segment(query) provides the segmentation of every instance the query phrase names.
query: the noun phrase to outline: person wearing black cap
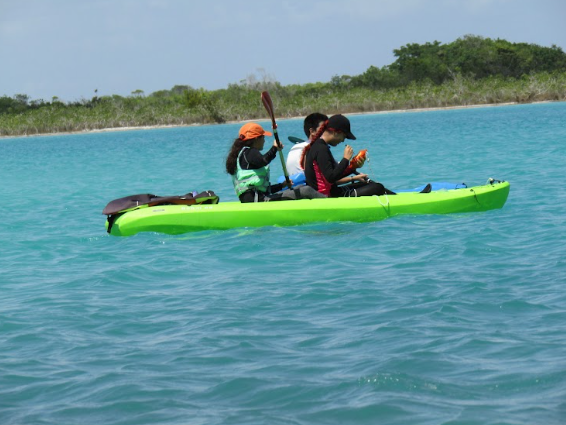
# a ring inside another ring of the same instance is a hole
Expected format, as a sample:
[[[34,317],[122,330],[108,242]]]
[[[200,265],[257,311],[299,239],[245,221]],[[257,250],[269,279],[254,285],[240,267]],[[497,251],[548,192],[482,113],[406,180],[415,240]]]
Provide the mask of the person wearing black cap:
[[[304,148],[301,162],[304,167],[307,184],[326,196],[333,197],[352,197],[390,194],[394,195],[395,193],[386,188],[380,183],[370,181],[367,174],[355,173],[356,168],[360,167],[365,163],[363,159],[354,164],[349,163],[353,156],[353,148],[346,144],[341,162],[336,162],[329,148],[334,147],[348,139],[355,140],[356,138],[351,131],[350,122],[344,115],[333,115],[319,129],[309,145]]]

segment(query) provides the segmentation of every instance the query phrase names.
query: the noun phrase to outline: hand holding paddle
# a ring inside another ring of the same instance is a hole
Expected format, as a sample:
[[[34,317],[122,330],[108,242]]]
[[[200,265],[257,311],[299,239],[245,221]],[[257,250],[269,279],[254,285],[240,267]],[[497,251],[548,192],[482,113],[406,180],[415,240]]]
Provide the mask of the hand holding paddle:
[[[270,95],[266,90],[261,93],[261,98],[265,108],[270,116],[272,123],[273,134],[277,143],[279,147],[279,155],[281,162],[286,182],[288,187],[290,188],[292,187],[292,183],[289,178],[288,172],[286,168],[285,161],[281,150],[282,146],[278,134],[273,105]]]

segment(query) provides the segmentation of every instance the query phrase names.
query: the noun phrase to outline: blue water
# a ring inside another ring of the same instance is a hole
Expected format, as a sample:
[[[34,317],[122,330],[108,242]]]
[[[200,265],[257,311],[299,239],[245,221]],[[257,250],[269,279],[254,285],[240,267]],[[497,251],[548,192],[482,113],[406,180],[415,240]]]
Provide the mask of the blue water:
[[[363,168],[388,187],[415,187],[430,181],[464,182],[470,186],[484,183],[490,177],[511,181],[510,197],[502,210],[443,216],[402,216],[371,224],[337,223],[287,228],[236,229],[171,236],[147,233],[125,238],[107,236],[101,211],[111,199],[138,193],[176,195],[195,190],[214,190],[224,202],[236,199],[222,164],[239,124],[9,139],[0,139],[0,186],[3,197],[0,230],[0,424],[13,424],[121,424],[565,424],[566,415],[566,102],[460,110],[351,116],[355,150],[369,148],[370,162]],[[284,141],[288,135],[301,136],[302,120],[281,120],[278,129]],[[279,161],[273,161],[273,178],[281,173]]]

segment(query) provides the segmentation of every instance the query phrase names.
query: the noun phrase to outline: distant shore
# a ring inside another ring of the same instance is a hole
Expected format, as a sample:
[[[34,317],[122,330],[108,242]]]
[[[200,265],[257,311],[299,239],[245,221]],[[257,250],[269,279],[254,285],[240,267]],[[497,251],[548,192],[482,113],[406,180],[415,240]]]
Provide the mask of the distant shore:
[[[129,127],[117,127],[76,131],[62,132],[44,133],[25,135],[6,135],[0,136],[0,139],[13,138],[20,138],[37,137],[80,134],[84,134],[140,130],[146,130],[172,128],[193,127],[205,125],[220,125],[218,124],[174,124],[172,125],[131,126]],[[525,103],[515,102],[484,104],[464,105],[441,107],[420,108],[408,109],[400,109],[381,111],[355,112],[347,113],[343,114],[349,116],[362,115],[381,114],[400,113],[425,112],[443,110],[469,109],[474,108],[509,106],[514,105],[529,104],[552,103],[556,101],[539,101]],[[248,119],[250,120],[229,121],[224,124],[230,124],[243,123],[253,121],[263,121],[263,119]],[[298,116],[294,117],[278,118],[278,121],[300,119],[304,117]]]

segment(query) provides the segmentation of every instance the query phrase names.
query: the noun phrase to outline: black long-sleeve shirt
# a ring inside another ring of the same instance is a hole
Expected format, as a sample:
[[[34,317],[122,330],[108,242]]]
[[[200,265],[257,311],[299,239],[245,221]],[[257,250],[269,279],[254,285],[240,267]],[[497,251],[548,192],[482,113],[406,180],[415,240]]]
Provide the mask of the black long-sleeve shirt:
[[[245,149],[243,153],[239,157],[239,164],[241,168],[247,170],[254,169],[258,169],[267,165],[271,163],[276,156],[278,151],[276,147],[272,146],[264,155],[257,148],[253,148]],[[268,192],[275,193],[281,190],[285,186],[281,184],[270,185],[270,191]]]
[[[335,185],[335,182],[344,176],[349,165],[349,161],[344,157],[338,164],[334,158],[330,150],[330,146],[322,139],[317,139],[312,145],[306,156],[305,167],[305,176],[307,184],[318,191],[327,195],[330,193],[331,187]]]

